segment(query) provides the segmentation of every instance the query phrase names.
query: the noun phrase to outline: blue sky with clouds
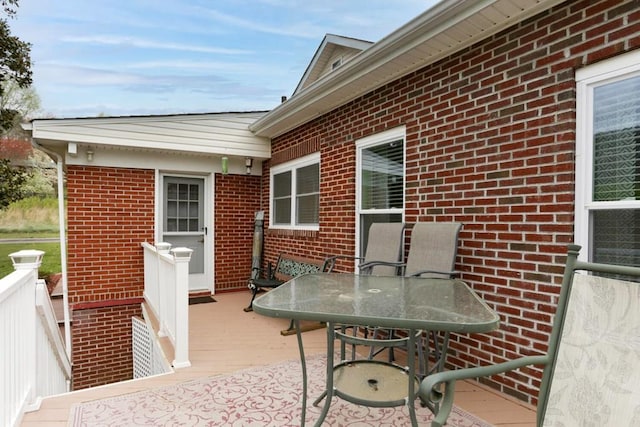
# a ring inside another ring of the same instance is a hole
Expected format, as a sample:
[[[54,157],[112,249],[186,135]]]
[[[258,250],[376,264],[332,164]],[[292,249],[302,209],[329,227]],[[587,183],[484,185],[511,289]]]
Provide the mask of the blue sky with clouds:
[[[110,116],[266,110],[275,107],[283,95],[291,95],[325,34],[330,33],[373,41],[379,40],[434,5],[438,0],[255,0],[20,0],[17,16],[9,22],[13,34],[32,44],[34,86],[41,99],[42,110],[38,116],[55,117],[84,117],[102,114]]]

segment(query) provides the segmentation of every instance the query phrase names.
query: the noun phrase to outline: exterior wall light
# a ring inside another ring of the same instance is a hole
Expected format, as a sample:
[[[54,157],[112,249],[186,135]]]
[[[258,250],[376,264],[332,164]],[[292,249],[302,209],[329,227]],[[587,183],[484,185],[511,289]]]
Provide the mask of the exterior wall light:
[[[40,267],[45,252],[40,250],[23,250],[9,254],[9,256],[11,259],[15,270],[36,269]]]
[[[88,162],[92,162],[93,160],[94,154],[93,150],[89,148],[86,152],[86,157]]]
[[[251,170],[253,162],[253,158],[247,157],[245,159],[246,173],[249,174],[251,173]]]
[[[224,156],[221,159],[221,166],[223,176],[228,174],[228,157]]]

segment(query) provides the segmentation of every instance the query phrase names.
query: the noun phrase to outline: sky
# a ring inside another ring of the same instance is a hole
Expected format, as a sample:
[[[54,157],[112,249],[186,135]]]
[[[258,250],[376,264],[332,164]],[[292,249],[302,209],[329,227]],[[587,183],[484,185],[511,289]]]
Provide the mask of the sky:
[[[41,110],[33,117],[78,117],[254,111],[269,110],[278,105],[282,96],[291,96],[324,36],[329,33],[376,42],[436,4],[437,0],[73,0],[19,0],[17,15],[8,21],[12,34],[31,44],[32,65],[35,92],[40,96]]]

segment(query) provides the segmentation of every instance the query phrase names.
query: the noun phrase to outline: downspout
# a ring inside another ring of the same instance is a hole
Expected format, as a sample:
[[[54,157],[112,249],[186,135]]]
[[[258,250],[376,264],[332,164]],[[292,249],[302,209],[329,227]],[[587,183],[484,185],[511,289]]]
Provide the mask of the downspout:
[[[68,292],[67,271],[66,231],[64,202],[64,187],[63,164],[63,159],[59,154],[44,147],[36,142],[35,138],[31,137],[31,141],[33,146],[49,155],[56,164],[58,185],[58,200],[59,222],[59,230],[60,244],[62,277],[63,305],[64,320],[65,342],[67,356],[71,361],[71,343],[70,318]]]

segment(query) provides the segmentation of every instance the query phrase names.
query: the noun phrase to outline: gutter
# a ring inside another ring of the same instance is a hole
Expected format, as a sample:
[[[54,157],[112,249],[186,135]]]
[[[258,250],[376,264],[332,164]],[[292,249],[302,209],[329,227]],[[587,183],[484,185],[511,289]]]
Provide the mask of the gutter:
[[[65,337],[65,347],[68,359],[71,360],[71,339],[70,318],[67,274],[67,259],[66,236],[64,201],[64,187],[63,164],[62,156],[44,147],[36,142],[35,138],[31,137],[31,142],[33,147],[46,153],[56,163],[58,186],[58,201],[60,246],[61,258],[63,302],[64,323]],[[28,131],[32,131],[31,125],[22,127]]]

